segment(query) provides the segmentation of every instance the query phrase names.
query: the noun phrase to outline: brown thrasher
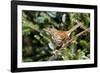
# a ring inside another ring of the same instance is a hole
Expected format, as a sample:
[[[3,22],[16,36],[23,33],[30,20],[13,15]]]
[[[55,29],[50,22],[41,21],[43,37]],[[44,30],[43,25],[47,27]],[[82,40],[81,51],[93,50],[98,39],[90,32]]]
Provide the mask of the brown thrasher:
[[[71,32],[78,28],[78,27],[82,25],[82,23],[79,23],[73,27],[69,30],[68,31],[58,30],[54,28],[48,28],[48,31],[47,31],[51,36],[54,43],[55,43],[57,47],[54,49],[57,50],[65,48],[65,44],[66,44],[69,39],[70,41],[70,36]]]
[[[63,47],[64,47],[64,45],[67,41],[68,40],[71,38],[69,36],[71,35],[69,33],[65,31],[59,30],[52,28],[53,29],[49,29],[49,31],[48,31],[51,36],[53,41],[56,45],[57,46],[56,49],[57,50]]]

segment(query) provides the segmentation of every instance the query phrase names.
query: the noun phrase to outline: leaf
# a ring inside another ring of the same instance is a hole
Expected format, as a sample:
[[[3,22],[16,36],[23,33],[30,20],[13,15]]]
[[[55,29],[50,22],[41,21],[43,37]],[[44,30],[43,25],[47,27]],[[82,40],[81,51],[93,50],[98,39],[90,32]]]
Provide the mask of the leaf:
[[[22,32],[23,35],[29,35],[31,30],[29,29],[24,29]]]
[[[70,49],[69,48],[65,48],[62,54],[64,55],[62,55],[64,60],[72,60],[73,58],[73,56]]]
[[[53,51],[54,49],[55,48],[53,43],[51,42],[47,44],[49,45],[49,46]]]
[[[82,14],[82,19],[84,23],[85,26],[89,27],[90,25],[90,14]]]
[[[50,16],[50,17],[55,18],[57,14],[57,12],[52,12],[50,11],[46,13]]]
[[[77,48],[77,44],[74,40],[74,43],[73,43],[69,46],[71,54],[72,54],[73,57],[73,59],[76,52]]]
[[[90,48],[90,44],[86,41],[84,40],[80,40],[79,44],[84,48],[90,49],[88,48]]]
[[[43,17],[37,17],[37,18],[33,20],[37,23],[42,23],[40,24],[45,23],[45,18]]]

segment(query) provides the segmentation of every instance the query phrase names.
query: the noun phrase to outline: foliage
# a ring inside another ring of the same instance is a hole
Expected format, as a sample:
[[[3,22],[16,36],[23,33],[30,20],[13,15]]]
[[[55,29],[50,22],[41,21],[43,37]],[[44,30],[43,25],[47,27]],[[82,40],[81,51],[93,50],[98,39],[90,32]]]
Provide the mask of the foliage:
[[[51,56],[52,56],[52,52],[54,49],[55,45],[52,40],[51,37],[51,35],[50,37],[46,31],[45,33],[45,29],[50,28],[55,28],[57,29],[66,31],[70,29],[79,22],[83,22],[84,24],[84,26],[89,27],[90,25],[90,14],[88,13],[81,13],[65,12],[59,12],[43,11],[31,11],[23,10],[22,13],[22,38],[23,36],[22,40],[23,46],[22,48],[23,62],[41,61],[48,61]],[[62,52],[60,56],[59,55],[53,60],[72,60],[89,59],[90,57],[90,34],[88,33],[86,33],[84,34],[75,40],[70,43],[68,47],[65,48]],[[71,33],[71,37],[75,36],[78,33],[84,30],[80,28],[77,29]]]

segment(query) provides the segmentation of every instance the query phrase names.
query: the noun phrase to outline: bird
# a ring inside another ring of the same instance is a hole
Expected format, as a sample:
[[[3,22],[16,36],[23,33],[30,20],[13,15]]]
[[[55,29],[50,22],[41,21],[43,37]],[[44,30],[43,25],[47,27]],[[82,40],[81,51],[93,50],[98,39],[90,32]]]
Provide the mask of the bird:
[[[73,31],[83,24],[84,23],[79,23],[77,24],[69,30],[67,31],[59,30],[55,28],[48,28],[47,31],[51,37],[56,46],[56,48],[54,50],[64,49],[66,46],[66,42],[67,44],[68,40],[72,39],[70,37],[71,32]]]
[[[70,38],[70,33],[66,32],[67,31],[58,30],[54,28],[51,29],[51,27],[48,31],[49,35],[50,34],[53,41],[57,47],[56,46],[56,50],[60,50],[59,49],[64,47],[64,45]]]

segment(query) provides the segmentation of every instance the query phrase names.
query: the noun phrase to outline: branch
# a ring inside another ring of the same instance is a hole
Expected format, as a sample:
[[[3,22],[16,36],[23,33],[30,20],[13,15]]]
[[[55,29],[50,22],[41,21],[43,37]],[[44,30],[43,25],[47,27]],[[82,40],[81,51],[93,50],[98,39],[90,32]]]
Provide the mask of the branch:
[[[90,32],[90,28],[88,28],[83,31],[79,33],[74,37],[67,42],[67,45],[74,40],[85,33],[86,32]]]
[[[83,25],[82,25],[79,27],[85,30],[86,28],[88,28]]]
[[[69,30],[66,32],[70,33],[75,30],[79,27],[83,25],[83,23],[81,22],[79,23],[73,27]]]

